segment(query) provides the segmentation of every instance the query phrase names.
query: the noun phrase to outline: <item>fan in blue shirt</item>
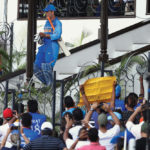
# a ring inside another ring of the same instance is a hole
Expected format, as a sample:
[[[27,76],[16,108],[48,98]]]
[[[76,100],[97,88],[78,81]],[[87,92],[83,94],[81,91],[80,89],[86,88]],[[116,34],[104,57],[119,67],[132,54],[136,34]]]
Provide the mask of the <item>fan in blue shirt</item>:
[[[36,100],[29,100],[27,106],[28,104],[28,111],[31,116],[32,116],[32,120],[31,129],[39,135],[41,134],[41,125],[44,124],[42,123],[46,121],[46,116],[42,114],[38,113],[38,104]]]
[[[39,135],[37,133],[30,129],[31,124],[32,122],[31,123],[32,119],[32,117],[29,113],[25,113],[21,115],[21,123],[23,128],[23,132],[25,135],[29,140],[29,141],[33,141],[35,139],[39,137]],[[21,147],[24,147],[26,145],[24,140],[21,134]]]

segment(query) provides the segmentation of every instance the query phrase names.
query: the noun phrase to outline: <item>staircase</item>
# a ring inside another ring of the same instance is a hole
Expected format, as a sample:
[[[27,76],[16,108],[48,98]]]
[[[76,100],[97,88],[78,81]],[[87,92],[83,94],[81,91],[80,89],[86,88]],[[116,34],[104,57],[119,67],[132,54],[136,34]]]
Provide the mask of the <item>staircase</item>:
[[[119,58],[124,55],[128,53],[139,52],[137,53],[142,53],[147,51],[150,50],[150,35],[149,37],[150,29],[150,20],[146,20],[136,24],[118,31],[109,35],[108,38],[108,44],[107,49],[110,61]],[[54,70],[56,71],[56,75],[58,80],[61,80],[68,77],[78,73],[82,66],[87,63],[94,62],[98,63],[98,56],[100,53],[100,42],[98,39],[96,40],[71,50],[71,55],[65,58],[63,54],[61,54],[55,65]]]

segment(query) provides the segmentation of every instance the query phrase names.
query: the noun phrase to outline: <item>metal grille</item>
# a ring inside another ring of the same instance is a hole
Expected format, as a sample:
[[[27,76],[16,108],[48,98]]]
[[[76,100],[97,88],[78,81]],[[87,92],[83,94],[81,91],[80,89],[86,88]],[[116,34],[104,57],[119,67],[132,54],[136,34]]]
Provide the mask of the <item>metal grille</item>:
[[[56,16],[61,17],[96,17],[100,16],[101,4],[102,3],[98,0],[54,0],[53,4],[55,5],[56,9]],[[134,15],[134,5],[135,1],[128,1],[120,3],[118,2],[114,2],[114,0],[108,0],[108,12],[109,16],[119,16]],[[19,0],[18,9],[18,18],[20,19],[27,18],[28,14],[28,0]],[[37,12],[37,18],[43,18],[43,14],[42,11],[49,2],[49,0],[37,0],[35,6],[36,4]]]

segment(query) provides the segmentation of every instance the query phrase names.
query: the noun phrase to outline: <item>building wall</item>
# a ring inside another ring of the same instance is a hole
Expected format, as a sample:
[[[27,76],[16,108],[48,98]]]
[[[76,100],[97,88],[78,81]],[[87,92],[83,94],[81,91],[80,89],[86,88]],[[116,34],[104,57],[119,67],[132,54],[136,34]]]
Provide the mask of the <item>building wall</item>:
[[[98,29],[100,26],[100,19],[85,19],[73,20],[69,19],[71,20],[62,20],[63,28],[63,33],[62,35],[63,39],[65,42],[76,43],[80,40],[81,33],[84,31],[90,33],[90,34],[87,38],[83,40],[83,44],[93,40],[97,39],[98,35]],[[14,22],[14,47],[16,47],[16,49],[20,49],[20,44],[22,47],[26,47],[27,43],[27,21],[18,21],[17,18],[17,14],[18,0],[8,0],[8,23]],[[125,18],[109,19],[108,25],[109,27],[109,33],[112,33],[116,31],[136,23],[139,22],[145,18],[146,18],[150,17],[145,15],[146,4],[146,0],[136,0],[136,13],[137,17],[135,18]],[[3,17],[4,0],[0,0],[0,21],[2,21],[4,16]],[[37,25],[38,32],[43,31],[42,26],[43,28],[44,24],[45,21],[38,20]],[[23,40],[23,44],[22,42]]]

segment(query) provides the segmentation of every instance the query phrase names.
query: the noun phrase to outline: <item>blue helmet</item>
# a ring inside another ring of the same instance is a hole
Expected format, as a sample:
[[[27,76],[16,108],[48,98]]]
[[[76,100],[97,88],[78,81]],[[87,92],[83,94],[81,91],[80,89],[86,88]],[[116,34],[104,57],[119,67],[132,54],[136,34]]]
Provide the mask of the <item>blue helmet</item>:
[[[51,11],[56,11],[56,9],[54,5],[52,4],[48,4],[50,5],[47,5],[45,9],[42,10],[46,12]]]

